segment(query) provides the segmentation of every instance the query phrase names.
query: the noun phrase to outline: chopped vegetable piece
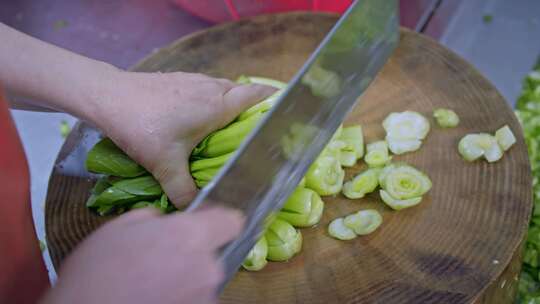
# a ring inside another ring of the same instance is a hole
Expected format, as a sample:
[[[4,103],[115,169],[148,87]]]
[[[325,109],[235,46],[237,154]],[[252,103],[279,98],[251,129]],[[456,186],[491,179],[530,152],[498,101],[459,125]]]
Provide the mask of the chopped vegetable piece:
[[[495,137],[489,134],[485,133],[479,133],[475,134],[469,134],[461,139],[458,145],[458,150],[464,159],[468,161],[473,161],[483,156],[489,162],[494,162],[498,160],[503,156],[503,152],[497,141]]]
[[[506,151],[511,148],[510,147],[516,143],[516,139],[513,133],[510,128],[506,125],[496,131],[495,136],[500,147],[505,151]]]
[[[338,95],[341,89],[341,79],[339,75],[333,71],[324,69],[317,62],[313,64],[302,78],[302,83],[311,89],[312,95],[318,97],[330,98]]]
[[[62,137],[65,138],[68,136],[71,130],[71,128],[66,120],[62,120],[60,124],[60,132]]]
[[[493,18],[493,16],[488,14],[484,15],[482,18],[483,22],[487,24],[492,22]]]
[[[423,195],[430,190],[432,185],[431,181],[427,175],[413,167],[406,164],[392,164],[387,166],[380,172],[379,179],[379,184],[383,190],[385,190],[392,198],[399,200],[404,200],[419,197]]]
[[[442,108],[437,108],[433,113],[433,115],[437,122],[440,127],[445,128],[451,128],[455,127],[459,124],[460,120],[458,116],[453,110]]]
[[[362,128],[359,124],[354,126],[344,127],[339,138],[341,141],[345,142],[346,146],[342,148],[342,152],[345,151],[355,152],[356,156],[356,160],[362,158],[364,154],[364,148],[363,133]]]
[[[363,198],[365,194],[373,192],[377,187],[379,183],[378,177],[381,169],[375,168],[371,168],[361,173],[355,177],[350,181],[345,183],[343,187],[343,193],[347,198],[354,199]]]
[[[368,164],[369,167],[381,167],[385,165],[390,162],[391,158],[388,151],[388,144],[384,141],[379,141],[368,144],[366,148],[367,152],[363,160]]]
[[[427,135],[430,128],[429,121],[424,116],[419,113],[411,111],[407,111],[399,113],[390,113],[383,122],[383,127],[387,134],[387,138],[394,138],[402,140],[409,139],[424,139]]]
[[[268,245],[268,252],[267,259],[273,261],[285,261],[291,258],[300,251],[302,244],[302,236],[300,232],[295,229],[292,225],[285,221],[278,218],[271,223],[265,235]]]
[[[338,159],[328,156],[320,156],[311,166],[306,175],[306,187],[314,190],[320,195],[331,195],[339,193],[341,190],[345,173],[340,164]]]
[[[383,190],[380,190],[379,192],[382,200],[390,207],[395,210],[399,210],[417,205],[421,202],[422,198],[421,196],[402,200],[396,199],[390,195],[387,191]]]
[[[247,256],[242,264],[243,268],[250,271],[256,271],[260,270],[266,266],[267,262],[266,258],[268,253],[268,245],[265,236],[258,240],[254,247],[250,250]]]
[[[394,138],[387,138],[389,149],[392,153],[397,154],[397,155],[415,151],[419,149],[422,143],[422,141],[418,139],[408,139],[402,140]]]
[[[386,132],[386,138],[390,151],[395,154],[401,154],[418,150],[421,145],[421,140],[425,138],[429,132],[430,126],[428,120],[419,113],[411,111],[407,111],[399,113],[390,113],[383,122],[383,126]]]
[[[315,134],[319,132],[318,128],[313,126],[300,124],[293,124],[289,129],[289,133],[281,139],[281,145],[283,149],[285,156],[290,157],[297,153],[299,149],[311,144],[310,139]]]
[[[121,150],[108,138],[104,138],[97,143],[88,153],[86,161],[86,166],[87,170],[96,173],[105,174],[122,177],[135,177],[147,173],[145,169],[130,158]]]
[[[321,155],[328,156],[329,156],[338,160],[340,159],[341,151],[346,145],[345,142],[336,139],[329,142],[326,147],[325,147],[321,153]]]
[[[328,227],[328,231],[329,235],[337,239],[342,240],[350,240],[356,238],[356,233],[350,228],[345,225],[344,220],[343,218],[338,218],[336,219],[335,219],[330,223]]]
[[[357,160],[357,155],[355,151],[350,151],[344,150],[342,149],[339,153],[339,161],[342,167],[351,167],[355,165]]]
[[[278,214],[278,218],[284,220],[297,227],[308,227],[317,224],[321,218],[324,207],[324,203],[318,194],[314,191],[310,189],[298,187],[295,190],[287,200],[281,210]]]
[[[363,210],[345,217],[343,222],[345,226],[353,230],[356,235],[366,235],[371,233],[375,231],[382,223],[383,219],[379,212],[373,209]]]

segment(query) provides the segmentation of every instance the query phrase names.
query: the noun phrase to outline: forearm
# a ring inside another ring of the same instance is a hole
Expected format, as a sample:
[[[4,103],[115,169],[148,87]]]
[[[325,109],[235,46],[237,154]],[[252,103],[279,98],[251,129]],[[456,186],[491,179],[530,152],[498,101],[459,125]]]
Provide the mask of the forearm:
[[[49,44],[21,33],[0,23],[0,82],[13,94],[34,100],[34,105],[72,114],[80,118],[92,121],[96,120],[99,112],[106,100],[108,87],[114,84],[117,69],[108,64],[87,58]]]

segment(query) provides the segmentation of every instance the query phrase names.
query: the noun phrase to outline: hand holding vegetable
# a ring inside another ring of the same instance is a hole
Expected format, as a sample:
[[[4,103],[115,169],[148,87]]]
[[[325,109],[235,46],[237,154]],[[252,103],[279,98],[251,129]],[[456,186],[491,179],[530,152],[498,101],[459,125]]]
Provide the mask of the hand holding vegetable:
[[[215,291],[224,276],[222,268],[215,255],[217,249],[235,237],[240,232],[242,221],[240,214],[234,211],[216,208],[199,211],[188,214],[178,213],[173,215],[159,216],[156,210],[147,208],[130,212],[107,224],[91,235],[63,264],[57,284],[44,299],[43,304],[76,303],[80,304],[95,303],[164,303],[216,303]]]
[[[116,102],[107,103],[102,109],[104,118],[97,125],[132,158],[152,173],[159,182],[173,203],[178,206],[187,203],[194,196],[196,189],[189,172],[188,160],[192,150],[205,136],[215,130],[223,127],[241,112],[274,92],[273,88],[254,84],[246,85],[239,85],[225,79],[217,79],[202,75],[177,72],[169,74],[148,74],[120,72],[112,90],[108,96]]]

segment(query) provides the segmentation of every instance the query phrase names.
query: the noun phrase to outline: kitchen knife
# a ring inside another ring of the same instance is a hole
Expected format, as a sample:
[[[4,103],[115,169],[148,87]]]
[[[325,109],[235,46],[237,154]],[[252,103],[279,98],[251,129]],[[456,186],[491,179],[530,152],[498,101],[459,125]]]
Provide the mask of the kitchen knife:
[[[246,218],[244,229],[240,236],[222,249],[219,256],[225,267],[226,276],[220,291],[236,272],[249,251],[261,235],[272,214],[280,209],[286,199],[292,192],[354,105],[357,99],[365,90],[388,59],[399,41],[398,0],[356,0],[343,15],[292,80],[275,105],[265,116],[236,152],[235,156],[227,163],[207,186],[202,189],[187,210],[196,210],[205,206],[220,205],[242,211]]]

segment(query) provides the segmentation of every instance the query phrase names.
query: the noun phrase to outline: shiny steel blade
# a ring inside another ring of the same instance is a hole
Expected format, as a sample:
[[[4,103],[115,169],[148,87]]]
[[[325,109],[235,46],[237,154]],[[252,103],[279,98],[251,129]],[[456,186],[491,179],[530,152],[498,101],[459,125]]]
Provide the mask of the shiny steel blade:
[[[320,153],[352,107],[388,59],[399,40],[397,0],[356,0],[328,34],[291,82],[276,104],[237,151],[235,156],[224,166],[214,179],[202,190],[189,207],[188,212],[205,206],[219,204],[240,210],[247,216],[244,230],[238,238],[223,248],[220,257],[225,265],[226,277],[224,284],[235,274],[247,254],[261,234],[267,217],[279,209],[297,185],[311,164]]]

